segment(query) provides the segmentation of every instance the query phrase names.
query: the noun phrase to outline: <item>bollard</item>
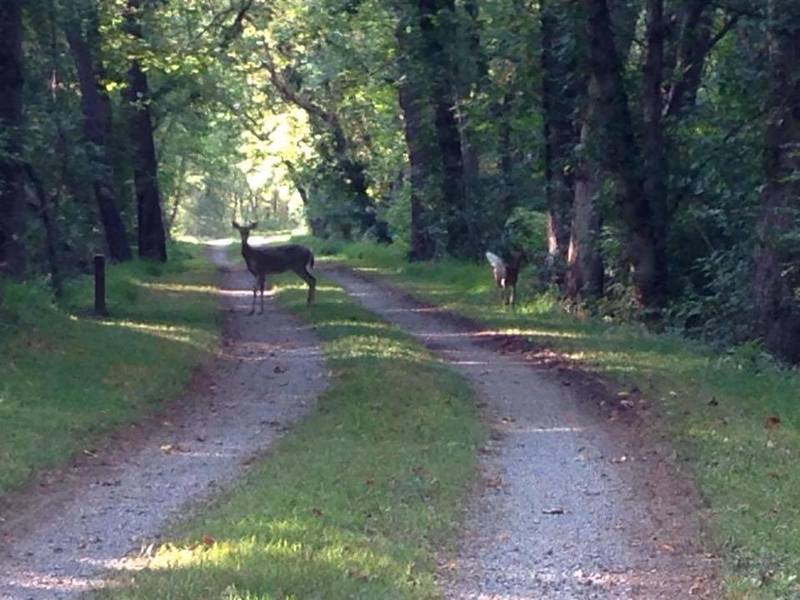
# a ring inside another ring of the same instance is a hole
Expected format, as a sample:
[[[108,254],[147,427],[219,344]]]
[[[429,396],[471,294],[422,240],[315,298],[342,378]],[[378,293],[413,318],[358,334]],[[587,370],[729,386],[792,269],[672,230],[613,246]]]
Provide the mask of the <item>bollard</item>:
[[[95,293],[94,311],[97,316],[107,316],[108,312],[106,307],[105,288],[105,258],[103,254],[95,254],[94,259]]]

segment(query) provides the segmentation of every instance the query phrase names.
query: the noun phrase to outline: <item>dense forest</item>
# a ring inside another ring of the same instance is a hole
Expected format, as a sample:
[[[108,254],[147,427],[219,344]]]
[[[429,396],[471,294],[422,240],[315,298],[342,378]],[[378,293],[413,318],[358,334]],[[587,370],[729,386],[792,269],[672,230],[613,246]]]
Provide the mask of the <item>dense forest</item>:
[[[789,362],[800,361],[800,221],[800,3],[794,0],[754,3],[741,0],[390,0],[274,0],[3,0],[0,10],[0,268],[7,279],[47,280],[57,296],[63,280],[85,270],[97,250],[116,260],[166,260],[170,236],[229,236],[231,218],[258,220],[264,227],[279,229],[305,222],[313,235],[405,245],[409,260],[425,261],[447,256],[481,260],[484,251],[524,250],[540,282],[571,302],[616,318],[634,318],[728,344],[755,341]]]

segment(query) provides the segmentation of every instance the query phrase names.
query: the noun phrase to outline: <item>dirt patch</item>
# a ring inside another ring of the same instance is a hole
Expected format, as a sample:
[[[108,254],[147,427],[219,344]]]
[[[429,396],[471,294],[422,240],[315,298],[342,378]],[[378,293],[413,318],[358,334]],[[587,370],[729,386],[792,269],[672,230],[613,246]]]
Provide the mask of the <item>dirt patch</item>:
[[[470,500],[457,553],[443,557],[440,571],[445,598],[493,600],[566,598],[575,599],[666,599],[718,596],[717,560],[704,535],[704,505],[691,479],[677,465],[668,440],[658,433],[646,395],[638,390],[623,390],[593,373],[583,371],[558,354],[536,347],[522,337],[493,334],[476,322],[417,301],[380,280],[341,268],[330,268],[329,275],[368,308],[407,330],[462,372],[478,391],[492,434],[480,451],[477,493]]]
[[[90,445],[65,468],[42,473],[27,487],[0,504],[0,598],[5,600],[69,598],[103,585],[107,574],[114,571],[131,552],[149,551],[159,543],[160,534],[172,521],[186,516],[192,508],[216,495],[309,410],[326,384],[321,350],[313,331],[270,301],[263,315],[249,316],[251,276],[238,266],[227,265],[224,247],[213,250],[213,258],[221,267],[221,306],[225,320],[223,341],[219,353],[196,371],[186,392],[150,418],[120,429]]]

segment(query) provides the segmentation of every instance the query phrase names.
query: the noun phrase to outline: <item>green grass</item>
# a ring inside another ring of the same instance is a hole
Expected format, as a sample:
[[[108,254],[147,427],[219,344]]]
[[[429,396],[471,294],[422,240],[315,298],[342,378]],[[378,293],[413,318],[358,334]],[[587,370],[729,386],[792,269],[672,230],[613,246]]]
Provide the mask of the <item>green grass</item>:
[[[313,325],[321,338],[330,375],[329,385],[311,415],[281,441],[241,484],[191,522],[179,527],[172,543],[161,548],[147,570],[124,578],[121,587],[103,593],[102,598],[125,599],[347,599],[423,599],[436,597],[434,550],[453,532],[467,484],[473,474],[475,448],[484,433],[471,391],[465,382],[406,335],[354,304],[341,289],[321,280],[316,306],[305,307],[305,286],[291,274],[278,280],[279,301]]]
[[[49,290],[36,284],[6,284],[0,306],[0,415],[0,495],[23,483],[34,470],[62,464],[73,454],[89,447],[95,435],[143,415],[184,388],[193,368],[216,342],[218,329],[216,289],[212,287],[213,269],[202,257],[200,248],[181,244],[172,248],[172,260],[165,265],[135,261],[107,269],[107,298],[111,317],[96,320],[87,313],[93,302],[93,282],[87,277],[69,282],[63,303],[58,307],[51,302]]]
[[[494,329],[521,334],[539,345],[552,348],[578,361],[586,369],[597,371],[627,386],[640,388],[656,404],[662,427],[673,437],[680,456],[692,468],[703,494],[710,504],[714,534],[725,561],[725,576],[729,597],[739,599],[800,598],[800,414],[800,372],[779,368],[755,347],[745,347],[725,354],[674,334],[654,334],[637,325],[617,325],[597,319],[580,319],[563,311],[551,297],[534,295],[530,289],[520,291],[521,306],[513,312],[500,306],[487,266],[453,261],[409,265],[403,258],[402,250],[366,244],[344,244],[305,238],[303,242],[315,247],[319,259],[327,256],[391,280],[420,299],[431,301],[482,322]],[[768,434],[764,423],[769,416],[779,416],[782,425]]]

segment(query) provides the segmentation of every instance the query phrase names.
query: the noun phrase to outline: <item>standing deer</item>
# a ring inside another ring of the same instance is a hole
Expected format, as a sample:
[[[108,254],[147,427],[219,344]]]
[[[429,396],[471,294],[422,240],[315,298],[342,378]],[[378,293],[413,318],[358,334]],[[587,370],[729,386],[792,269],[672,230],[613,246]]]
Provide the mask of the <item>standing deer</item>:
[[[258,225],[254,222],[247,226],[241,225],[233,221],[231,225],[240,232],[242,247],[242,253],[248,269],[255,278],[253,290],[253,300],[250,315],[255,314],[256,294],[260,289],[260,309],[259,314],[263,314],[265,280],[267,274],[280,273],[291,270],[307,283],[309,287],[307,301],[309,305],[313,303],[315,294],[316,278],[310,274],[309,269],[314,267],[314,256],[310,249],[304,246],[295,244],[266,247],[253,247],[247,242],[251,231]]]
[[[487,251],[485,255],[492,267],[494,279],[497,286],[501,291],[501,298],[506,305],[515,306],[515,293],[520,270],[524,261],[526,260],[526,253],[519,251],[511,252],[508,260],[503,259],[491,252]]]

